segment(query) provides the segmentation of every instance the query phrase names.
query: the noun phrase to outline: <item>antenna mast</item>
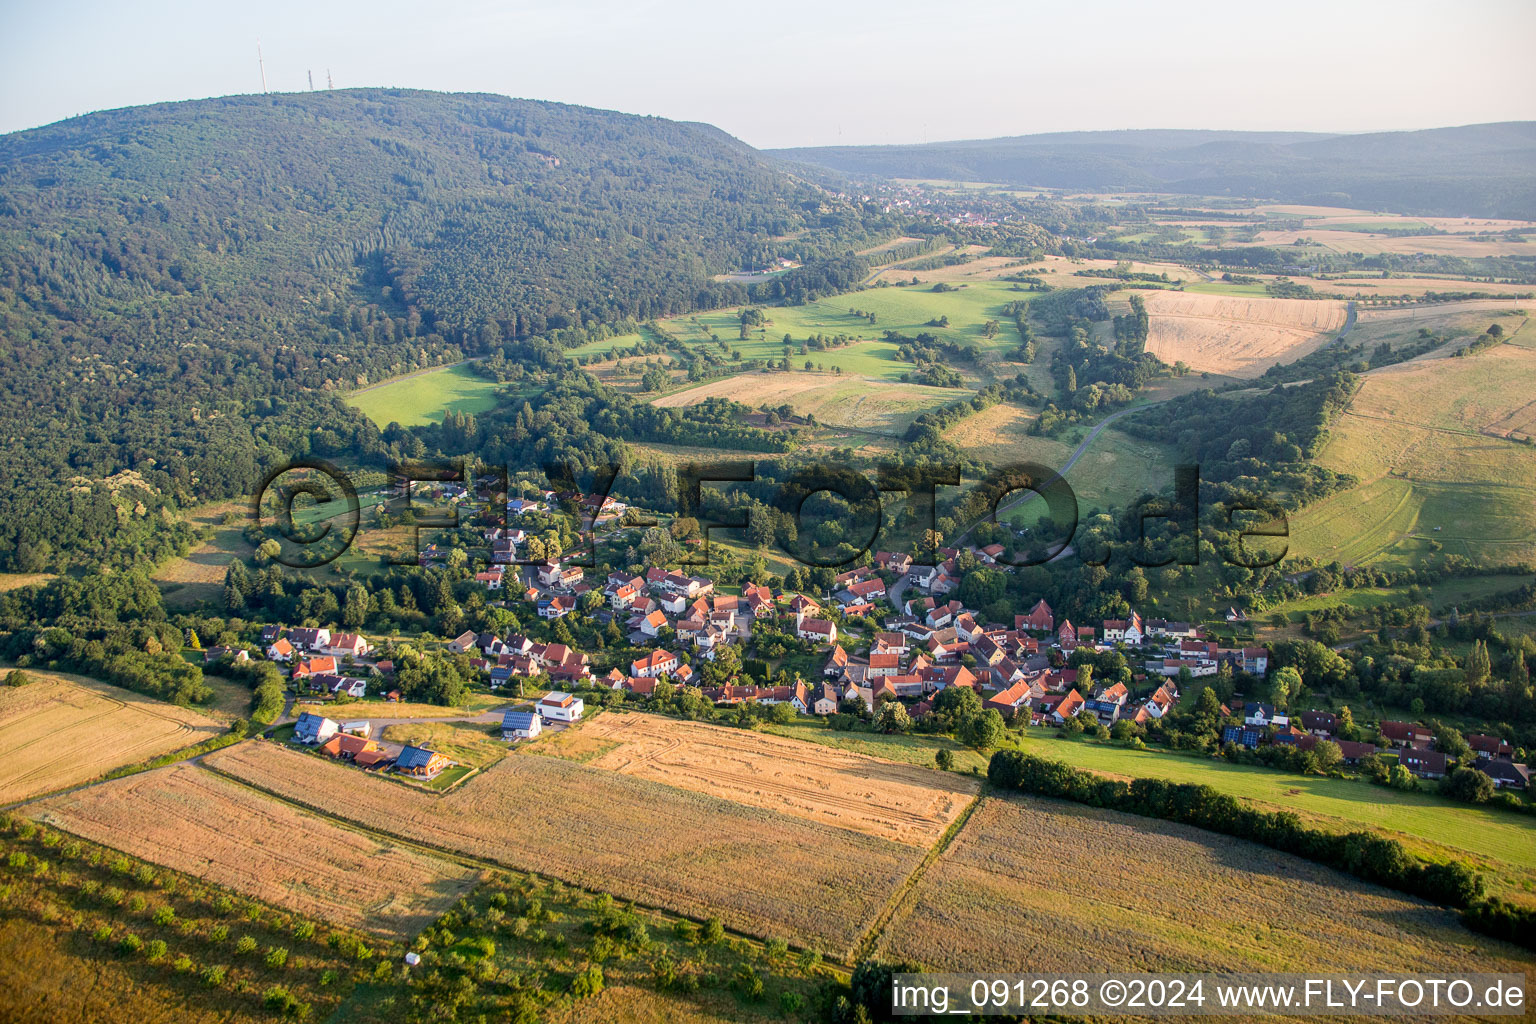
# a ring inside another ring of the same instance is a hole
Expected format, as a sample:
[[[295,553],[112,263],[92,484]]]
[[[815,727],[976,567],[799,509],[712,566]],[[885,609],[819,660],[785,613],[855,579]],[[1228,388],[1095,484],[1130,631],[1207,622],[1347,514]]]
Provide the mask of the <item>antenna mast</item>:
[[[264,62],[262,54],[261,44],[258,39],[258,63],[260,72],[262,91],[265,94],[267,90],[264,71]]]
[[[326,72],[327,89],[330,90],[334,88],[330,69],[328,68]]]
[[[309,91],[314,91],[314,86],[312,69],[307,72],[308,76]]]

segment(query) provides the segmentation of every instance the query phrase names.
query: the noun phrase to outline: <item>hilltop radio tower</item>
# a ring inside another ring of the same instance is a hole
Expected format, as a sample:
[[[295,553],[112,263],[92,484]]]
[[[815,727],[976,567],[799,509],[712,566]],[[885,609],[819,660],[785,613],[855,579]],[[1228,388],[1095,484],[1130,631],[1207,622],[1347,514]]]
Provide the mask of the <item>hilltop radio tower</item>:
[[[261,46],[258,39],[258,64],[261,78],[262,92],[265,94],[267,90],[264,71],[264,63]]]
[[[333,85],[331,73],[329,67],[326,72],[326,77],[328,91],[329,90],[333,89]]]
[[[309,91],[314,91],[314,86],[312,69],[307,72],[308,78]]]

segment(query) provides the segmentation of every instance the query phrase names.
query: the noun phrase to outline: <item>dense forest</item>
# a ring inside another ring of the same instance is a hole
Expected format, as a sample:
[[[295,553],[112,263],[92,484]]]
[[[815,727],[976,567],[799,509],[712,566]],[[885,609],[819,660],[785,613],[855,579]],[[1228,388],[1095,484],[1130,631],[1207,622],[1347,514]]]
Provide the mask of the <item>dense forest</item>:
[[[852,253],[890,231],[882,215],[796,177],[715,128],[549,103],[393,89],[229,98],[108,111],[0,138],[0,354],[7,363],[0,493],[0,570],[37,570],[70,561],[132,564],[176,542],[156,527],[172,505],[245,493],[264,464],[310,453],[377,453],[377,433],[333,394],[398,373],[488,352],[535,335],[577,344],[607,325],[730,303],[810,298],[847,287],[867,269]],[[779,257],[794,259],[801,268],[752,287],[713,280],[714,275]],[[112,489],[103,479],[132,471]]]
[[[805,148],[775,151],[785,158],[857,176],[995,182],[1009,185],[1089,190],[1270,197],[1283,201],[1349,205],[1423,215],[1536,219],[1536,191],[1528,172],[1536,152],[1536,122],[1509,122],[1417,131],[1338,135],[1316,133],[1158,130],[1073,132],[913,145]]]

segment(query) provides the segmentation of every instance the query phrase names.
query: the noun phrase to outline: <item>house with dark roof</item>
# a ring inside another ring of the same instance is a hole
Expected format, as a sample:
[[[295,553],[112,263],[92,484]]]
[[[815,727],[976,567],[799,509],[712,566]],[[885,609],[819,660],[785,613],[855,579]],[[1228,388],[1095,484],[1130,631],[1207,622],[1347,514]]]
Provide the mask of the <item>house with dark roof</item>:
[[[1397,721],[1382,721],[1379,727],[1380,737],[1391,746],[1397,748],[1413,748],[1428,749],[1434,742],[1434,733],[1426,728],[1416,724]]]
[[[1528,788],[1530,783],[1530,770],[1526,765],[1501,758],[1482,759],[1478,757],[1471,766],[1483,772],[1493,781],[1495,787],[1524,790]]]
[[[395,771],[423,779],[430,779],[434,778],[453,763],[447,756],[429,749],[407,744],[395,758]]]
[[[504,713],[501,731],[503,740],[526,739],[536,738],[542,730],[542,717],[535,712],[527,710],[510,710]]]
[[[1330,738],[1336,735],[1340,727],[1340,720],[1338,716],[1332,713],[1310,710],[1302,713],[1301,718],[1301,724],[1303,729],[1316,736]]]
[[[1222,743],[1233,743],[1249,749],[1256,749],[1260,744],[1264,736],[1264,729],[1258,726],[1250,725],[1237,726],[1230,725],[1223,728]]]
[[[1467,742],[1479,759],[1511,759],[1513,754],[1512,746],[1505,740],[1499,737],[1482,734],[1470,734],[1466,736]]]
[[[1415,775],[1422,778],[1437,779],[1443,778],[1449,771],[1446,755],[1437,751],[1415,748],[1405,748],[1400,755],[1400,763]]]
[[[297,743],[312,745],[324,743],[338,733],[340,727],[338,723],[326,717],[307,712],[300,715],[294,726],[293,740]]]

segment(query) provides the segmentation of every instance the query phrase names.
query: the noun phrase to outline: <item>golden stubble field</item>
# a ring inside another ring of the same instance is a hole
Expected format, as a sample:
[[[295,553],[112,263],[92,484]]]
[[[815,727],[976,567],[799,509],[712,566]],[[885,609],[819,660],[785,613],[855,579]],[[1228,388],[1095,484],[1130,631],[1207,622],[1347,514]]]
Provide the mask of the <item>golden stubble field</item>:
[[[28,669],[35,682],[19,688],[0,687],[0,750],[6,754],[0,768],[0,803],[10,803],[86,782],[114,769],[200,742],[224,731],[224,726],[201,713],[97,682]]]
[[[1144,297],[1150,318],[1147,350],[1170,364],[1181,360],[1196,371],[1255,378],[1276,363],[1293,361],[1325,344],[1346,321],[1347,303],[1335,300],[1282,299],[1165,291],[1147,292]]]
[[[32,817],[62,830],[309,917],[393,937],[408,938],[433,921],[479,881],[480,872],[400,845],[388,844],[252,790],[186,762],[50,798],[29,809]]]
[[[248,741],[207,756],[207,765],[286,799],[386,834],[526,870],[700,919],[718,915],[728,927],[764,937],[777,936],[840,957],[847,955],[924,854],[915,847],[558,758],[514,754],[443,797],[415,790],[267,742]]]
[[[721,397],[753,407],[789,404],[797,413],[814,415],[819,423],[899,436],[920,413],[966,396],[963,390],[881,380],[853,375],[795,371],[768,373],[745,373],[720,379],[653,400],[653,404],[664,409],[696,404],[708,398]]]
[[[593,766],[926,848],[934,844],[980,789],[977,783],[964,777],[744,730],[638,714],[604,714],[579,727],[594,740],[616,744],[588,763]]]
[[[887,958],[908,958],[945,971],[1237,971],[1526,971],[1532,959],[1515,947],[1478,936],[1462,927],[1450,911],[1373,886],[1292,856],[1177,824],[1037,798],[987,796],[960,834],[900,907],[878,945]]]

